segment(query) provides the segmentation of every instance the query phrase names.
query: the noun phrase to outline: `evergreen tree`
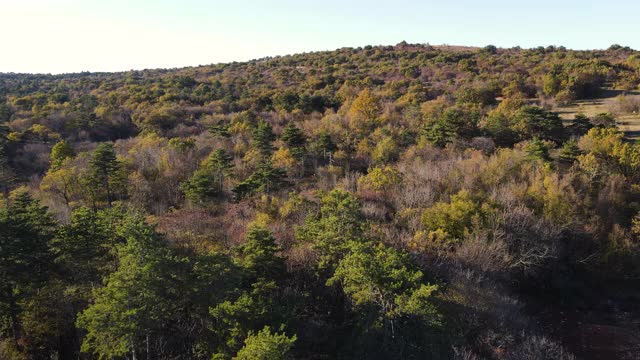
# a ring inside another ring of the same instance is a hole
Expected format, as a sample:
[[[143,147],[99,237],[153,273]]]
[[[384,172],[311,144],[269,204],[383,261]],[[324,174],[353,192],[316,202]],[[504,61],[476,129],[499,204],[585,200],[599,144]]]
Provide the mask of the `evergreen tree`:
[[[273,150],[272,142],[276,139],[276,137],[270,124],[264,120],[260,120],[257,125],[253,130],[252,137],[255,147],[260,151],[262,155],[266,156],[270,156]]]
[[[231,158],[227,156],[224,150],[218,149],[211,154],[202,168],[198,169],[188,180],[181,184],[181,189],[189,200],[194,204],[203,205],[220,195],[223,190],[224,178],[231,174],[233,166],[231,162]]]
[[[296,236],[298,240],[311,243],[320,253],[318,264],[319,269],[333,268],[339,260],[348,250],[348,242],[353,241],[362,241],[364,234],[364,218],[361,212],[360,204],[357,198],[349,192],[339,189],[335,189],[321,198],[321,210],[317,217],[309,217],[303,226],[297,229]]]
[[[13,172],[12,172],[9,164],[9,160],[6,147],[7,145],[7,137],[6,137],[9,132],[9,128],[1,123],[0,126],[0,194],[6,195],[8,191],[9,185],[13,178]]]
[[[547,111],[542,108],[534,106],[524,106],[515,114],[513,129],[519,133],[525,139],[529,139],[537,137],[543,140],[550,140],[556,142],[562,141],[564,137],[564,128],[561,119],[557,113]]]
[[[7,319],[10,326],[10,331],[17,346],[22,333],[22,328],[20,320],[20,305],[21,301],[34,295],[43,286],[53,270],[53,257],[48,246],[54,235],[54,223],[46,208],[42,206],[25,191],[19,191],[6,208],[0,209],[0,318]]]
[[[533,160],[540,159],[538,160],[549,161],[549,149],[547,145],[539,138],[535,137],[527,146],[525,149],[528,158]]]
[[[108,143],[101,143],[94,151],[90,160],[88,172],[85,183],[91,194],[94,204],[99,201],[106,201],[109,207],[114,200],[123,197],[126,192],[126,181],[120,161],[118,161],[112,144]]]
[[[289,355],[290,350],[297,338],[295,335],[292,337],[288,337],[284,334],[272,333],[268,327],[266,327],[256,334],[252,334],[247,337],[245,341],[244,346],[233,359],[236,360],[285,360],[290,358]]]
[[[426,139],[434,145],[439,147],[443,147],[447,144],[453,141],[455,137],[455,129],[449,124],[441,121],[437,121],[432,124],[428,126],[424,129],[424,134]]]
[[[206,168],[210,170],[218,179],[218,187],[221,191],[225,175],[226,177],[232,174],[233,165],[231,157],[227,155],[223,149],[218,149],[212,153],[208,159],[206,164]]]
[[[286,174],[283,170],[273,167],[270,159],[261,163],[254,173],[253,173],[246,179],[237,185],[233,190],[236,199],[238,200],[249,194],[257,192],[263,192],[268,193],[279,190],[289,183],[285,180]]]
[[[150,343],[156,344],[154,336],[162,337],[160,330],[170,319],[179,303],[178,299],[185,294],[179,294],[180,287],[175,284],[171,275],[179,264],[175,262],[166,246],[150,227],[137,216],[128,219],[120,230],[126,238],[126,243],[118,247],[118,270],[105,278],[105,286],[94,291],[93,295],[94,299],[93,303],[79,315],[77,322],[78,327],[86,329],[87,333],[82,344],[82,351],[93,353],[101,357],[111,358],[130,354],[134,358],[145,351],[149,359]]]
[[[291,121],[284,129],[281,138],[290,149],[292,153],[295,157],[300,158],[304,155],[304,148],[306,144],[306,138],[300,129]]]
[[[285,324],[291,321],[293,299],[283,291],[285,270],[284,259],[276,254],[279,250],[271,233],[267,230],[260,226],[254,225],[249,230],[244,244],[237,248],[236,254],[238,263],[243,269],[241,292],[237,297],[230,299],[210,308],[210,312],[218,326],[212,330],[218,337],[225,338],[226,342],[218,351],[223,354],[232,354],[239,350],[242,340],[252,332],[262,328],[269,324]]]
[[[581,153],[581,151],[578,146],[576,141],[573,139],[569,139],[571,140],[566,141],[560,151],[559,157],[559,161],[570,164],[574,162]]]
[[[277,253],[280,249],[270,231],[258,225],[254,225],[250,227],[244,244],[238,248],[238,257],[240,258],[242,266],[246,269],[253,279],[263,278],[266,279],[280,279],[285,270],[284,261],[281,257],[277,256]]]

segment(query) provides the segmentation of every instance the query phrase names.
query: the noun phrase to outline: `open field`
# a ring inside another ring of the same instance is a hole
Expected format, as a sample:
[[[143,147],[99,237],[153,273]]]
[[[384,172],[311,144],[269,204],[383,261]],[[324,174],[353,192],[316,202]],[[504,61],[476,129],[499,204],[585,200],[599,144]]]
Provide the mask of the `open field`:
[[[577,113],[582,113],[590,117],[592,117],[600,113],[611,112],[611,107],[615,102],[616,97],[622,94],[623,90],[616,90],[606,89],[600,98],[577,101],[570,106],[558,107],[553,110],[557,111],[565,122],[570,122]],[[625,132],[627,138],[635,140],[640,140],[640,112],[639,114],[623,115],[616,115],[620,129]],[[629,96],[640,96],[640,91],[631,91],[626,93]]]

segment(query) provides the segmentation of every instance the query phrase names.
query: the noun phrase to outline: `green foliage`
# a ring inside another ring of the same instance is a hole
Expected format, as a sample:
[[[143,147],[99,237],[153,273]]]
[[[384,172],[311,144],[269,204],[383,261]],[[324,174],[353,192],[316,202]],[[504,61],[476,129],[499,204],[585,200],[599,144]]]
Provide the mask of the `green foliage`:
[[[423,275],[420,271],[413,269],[406,255],[382,244],[358,243],[349,243],[350,251],[339,263],[333,275],[328,281],[328,285],[341,284],[343,290],[349,297],[356,308],[367,308],[372,307],[383,318],[391,320],[405,316],[414,316],[423,318],[426,322],[436,324],[440,322],[436,309],[429,301],[432,294],[438,287],[434,285],[426,285],[421,283]]]
[[[261,163],[254,173],[253,173],[246,179],[238,184],[233,190],[236,199],[241,199],[249,194],[263,192],[268,193],[279,190],[287,185],[289,183],[285,180],[286,174],[282,169],[273,167],[271,161],[268,160]]]
[[[297,230],[296,237],[299,241],[310,242],[321,254],[318,263],[320,269],[335,267],[336,263],[348,250],[349,243],[353,241],[359,241],[363,239],[364,233],[363,225],[364,219],[361,212],[359,200],[352,194],[340,189],[335,189],[322,197],[320,213],[314,217],[309,217],[303,226]]]
[[[241,260],[240,263],[248,272],[253,278],[262,278],[266,279],[273,278],[279,278],[284,272],[284,262],[282,258],[276,255],[280,249],[276,243],[272,234],[267,230],[254,224],[249,230],[244,244],[238,248],[238,256]]]
[[[12,111],[10,107],[4,102],[0,99],[0,124],[4,123],[9,121],[12,115]]]
[[[577,144],[577,140],[571,139],[566,141],[560,151],[559,158],[560,161],[566,163],[571,164],[575,162],[579,155],[581,155],[581,152]]]
[[[295,335],[291,337],[287,337],[286,334],[272,333],[268,326],[256,334],[249,335],[245,340],[244,346],[236,355],[233,359],[236,360],[285,360],[289,358],[289,353],[297,338]]]
[[[90,192],[90,196],[94,203],[105,201],[110,207],[114,200],[119,199],[124,197],[126,193],[126,179],[123,173],[124,169],[117,158],[112,144],[108,143],[101,143],[93,152],[89,164],[88,173],[84,181]]]
[[[95,299],[92,305],[80,314],[77,322],[78,326],[88,331],[82,345],[82,351],[94,353],[102,357],[111,357],[122,356],[127,353],[135,353],[137,347],[142,347],[145,336],[161,326],[162,322],[166,321],[172,305],[168,300],[167,295],[178,290],[162,269],[170,269],[175,266],[166,248],[149,227],[141,223],[139,219],[130,219],[122,229],[127,241],[118,248],[118,270],[105,278],[105,286],[96,290],[93,295]],[[173,296],[182,295],[175,292]]]
[[[54,145],[51,151],[50,157],[51,159],[51,168],[56,169],[60,167],[65,159],[74,157],[75,153],[73,149],[66,141],[62,140]]]
[[[180,186],[185,195],[190,202],[197,205],[202,206],[206,204],[217,197],[222,193],[225,176],[231,175],[233,165],[230,158],[221,148],[212,153],[206,161],[203,167],[199,169],[186,181]]]
[[[548,145],[537,137],[534,137],[532,141],[526,146],[525,150],[529,159],[533,160],[537,160],[548,161],[549,159],[549,149]]]
[[[424,134],[427,140],[434,144],[435,146],[442,147],[451,142],[457,137],[470,138],[477,134],[478,130],[477,128],[480,114],[475,108],[454,107],[446,110],[440,115],[435,118],[428,119],[428,123],[424,129]]]
[[[363,188],[378,191],[384,191],[388,190],[393,186],[401,183],[402,179],[398,171],[391,167],[387,166],[383,167],[375,167],[369,170],[368,175],[361,177],[358,181],[358,185]]]
[[[516,113],[513,126],[513,129],[518,132],[523,139],[530,139],[537,137],[543,140],[549,140],[557,142],[563,141],[564,133],[564,128],[561,120],[557,113],[549,112],[539,107],[531,106],[524,106]]]
[[[17,191],[6,207],[0,208],[0,264],[0,318],[9,325],[9,332],[14,340],[14,344],[19,348],[18,340],[23,336],[23,325],[21,319],[24,306],[36,295],[53,273],[53,255],[50,250],[49,244],[54,236],[54,223],[46,208],[42,206],[25,191]]]
[[[255,147],[265,156],[270,156],[273,150],[272,142],[276,139],[276,137],[270,124],[264,120],[260,120],[257,125],[254,129],[252,135],[253,142]]]
[[[456,194],[452,195],[449,203],[439,202],[424,211],[422,215],[422,221],[425,231],[434,235],[441,233],[444,238],[458,241],[462,239],[467,231],[471,228],[474,222],[481,221],[491,212],[491,207],[485,204],[480,204],[474,200],[471,194],[467,190],[462,190]]]
[[[88,208],[82,207],[74,210],[69,223],[60,227],[57,236],[51,243],[53,252],[56,257],[55,262],[59,264],[73,282],[82,285],[98,283],[102,275],[116,269],[117,246],[125,241],[119,233],[118,229],[130,214],[121,206],[116,206],[109,209],[101,209],[96,212]]]
[[[297,128],[293,122],[290,122],[283,130],[281,138],[290,149],[295,157],[299,158],[304,155],[304,148],[306,144],[306,137],[299,128]]]
[[[625,296],[609,296],[640,275],[638,202],[640,147],[615,127],[616,120],[611,114],[579,115],[566,127],[549,106],[571,105],[574,100],[596,96],[603,86],[631,91],[640,81],[638,54],[617,45],[608,50],[575,51],[557,47],[519,49],[437,47],[403,42],[395,46],[370,46],[179,69],[57,75],[0,74],[0,359],[96,358],[199,359],[263,358],[380,359],[520,358],[563,353],[560,347],[528,334],[541,330],[522,309],[549,307],[555,312],[566,308],[589,308],[593,293],[635,317],[626,300],[639,297],[631,285],[624,287]],[[615,114],[632,114],[631,95],[611,105]],[[19,185],[28,185],[51,213],[23,193],[8,194]],[[294,196],[278,191],[291,184]],[[545,163],[552,156],[565,165]],[[269,192],[264,200],[249,196]]]
[[[189,259],[176,256],[159,235],[137,215],[130,215],[116,230],[126,241],[117,246],[118,269],[104,279],[104,286],[93,291],[93,303],[78,315],[77,325],[88,332],[82,343],[82,351],[95,354],[102,359],[130,354],[135,357],[144,354],[151,359],[163,354],[183,355],[197,351],[213,352],[216,344],[196,343],[188,334],[179,332],[174,335],[167,335],[166,330],[173,326],[185,326],[197,331],[207,331],[198,319],[208,318],[207,306],[224,301],[238,284],[238,271],[225,256],[214,254],[205,254]]]
[[[169,140],[169,145],[173,147],[177,150],[182,153],[184,153],[195,148],[195,142],[193,138],[188,138],[184,139],[178,138],[173,138]]]

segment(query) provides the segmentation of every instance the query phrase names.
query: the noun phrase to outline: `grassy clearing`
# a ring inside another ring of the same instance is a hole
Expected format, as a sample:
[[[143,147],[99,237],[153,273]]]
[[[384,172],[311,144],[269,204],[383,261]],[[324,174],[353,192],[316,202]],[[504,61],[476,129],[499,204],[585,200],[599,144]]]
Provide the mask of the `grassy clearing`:
[[[554,108],[554,111],[558,112],[565,123],[570,123],[576,114],[582,113],[590,117],[592,117],[600,113],[611,112],[611,107],[614,103],[617,96],[624,92],[620,90],[616,90],[606,89],[600,98],[576,101],[573,105]],[[625,132],[625,136],[629,139],[640,140],[640,112],[639,114],[623,115],[617,115],[619,129]],[[627,92],[627,95],[635,96],[640,95],[640,91],[635,91],[631,92]]]

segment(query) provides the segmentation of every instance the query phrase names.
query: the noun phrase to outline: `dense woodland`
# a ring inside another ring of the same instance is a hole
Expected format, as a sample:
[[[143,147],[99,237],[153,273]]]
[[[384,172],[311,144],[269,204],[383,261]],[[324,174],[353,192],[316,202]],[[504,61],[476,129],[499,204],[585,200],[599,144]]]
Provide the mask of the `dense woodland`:
[[[616,128],[615,114],[581,115],[565,123],[552,108],[599,95],[602,89],[637,90],[640,83],[640,52],[615,45],[604,51],[574,51],[559,47],[523,49],[436,47],[403,43],[392,46],[371,46],[181,69],[54,75],[0,74],[0,318],[0,359],[574,359],[583,356],[540,318],[549,310],[571,308],[589,312],[603,300],[637,328],[640,310],[640,147]]]

